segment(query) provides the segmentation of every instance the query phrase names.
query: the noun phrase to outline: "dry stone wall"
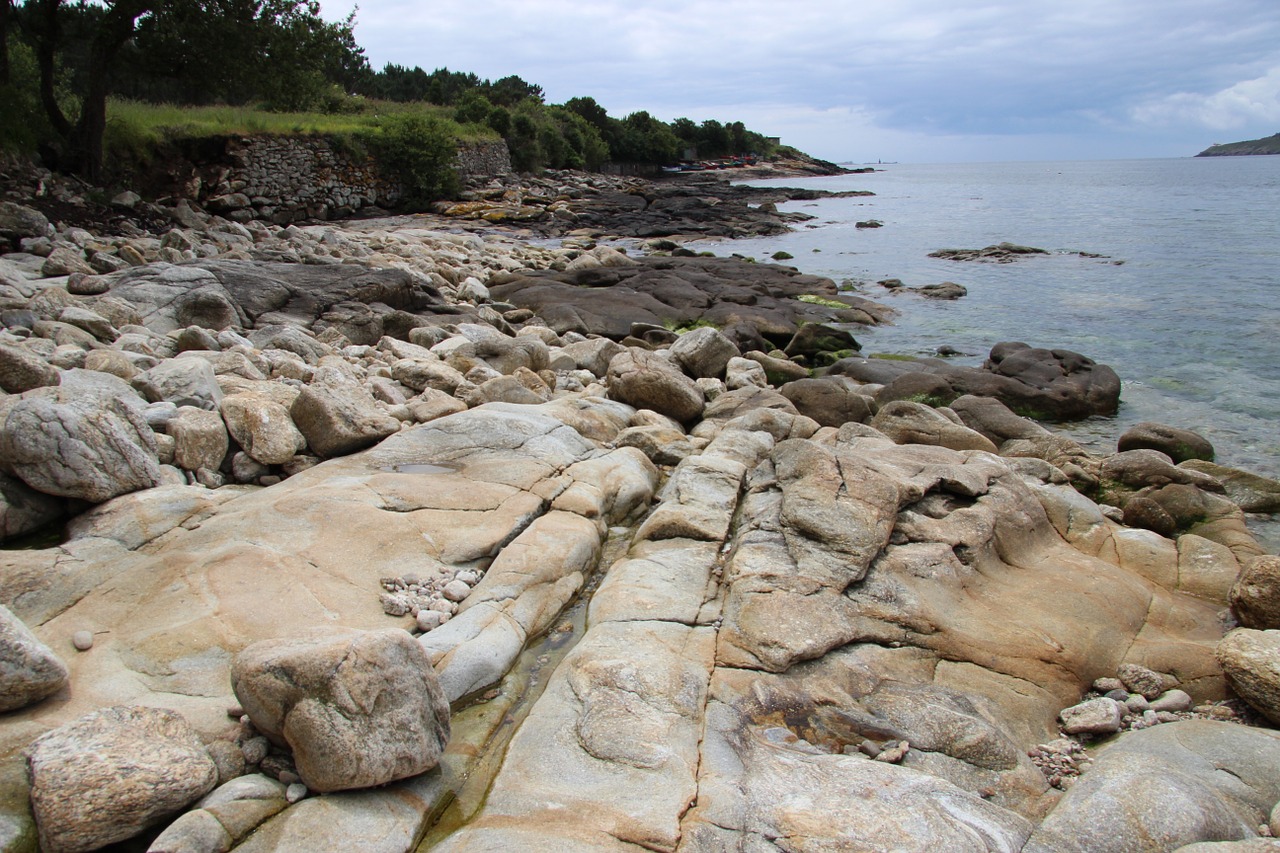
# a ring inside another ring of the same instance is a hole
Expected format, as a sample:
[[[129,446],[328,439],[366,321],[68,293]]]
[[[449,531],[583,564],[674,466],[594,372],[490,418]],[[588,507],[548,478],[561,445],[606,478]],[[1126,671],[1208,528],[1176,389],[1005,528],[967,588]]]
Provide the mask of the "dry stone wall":
[[[348,216],[370,205],[394,207],[401,197],[401,188],[395,174],[384,174],[371,156],[322,137],[253,136],[228,138],[218,163],[195,164],[202,178],[188,186],[195,198],[211,211],[236,221],[268,220],[283,224],[303,219],[327,219]],[[504,141],[464,144],[458,152],[457,167],[464,179],[504,175],[511,171],[509,153]]]

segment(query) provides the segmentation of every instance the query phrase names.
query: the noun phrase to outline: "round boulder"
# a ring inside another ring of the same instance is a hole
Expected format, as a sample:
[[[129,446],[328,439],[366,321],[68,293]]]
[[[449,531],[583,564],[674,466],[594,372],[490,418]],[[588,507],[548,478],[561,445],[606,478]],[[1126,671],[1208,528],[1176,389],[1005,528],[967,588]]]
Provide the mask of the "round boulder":
[[[130,706],[116,706],[96,711],[41,736],[28,747],[26,754],[31,781],[30,798],[39,833],[41,850],[57,853],[92,850],[130,838],[167,815],[180,810],[212,790],[219,776],[215,765],[191,726],[178,714],[170,710]]]
[[[656,353],[632,348],[615,356],[609,364],[607,379],[609,397],[639,409],[649,409],[668,416],[679,422],[688,423],[702,416],[705,406],[705,395],[693,380],[683,374],[671,361]]]
[[[274,741],[292,749],[301,780],[313,791],[327,792],[375,786],[422,773],[437,765],[449,737],[449,707],[425,650],[406,632],[398,628],[370,632],[319,630],[305,636],[257,642],[244,649],[232,663],[232,690],[256,727]]]
[[[1213,446],[1206,438],[1192,431],[1152,422],[1143,422],[1134,425],[1120,437],[1117,448],[1120,452],[1139,449],[1156,450],[1166,454],[1176,463],[1194,459],[1213,461],[1215,454]]]
[[[1272,630],[1263,631],[1246,628],[1239,628],[1229,632],[1218,645],[1216,656],[1231,686],[1242,699],[1273,723],[1280,723],[1280,631]]]
[[[1230,592],[1230,602],[1238,620],[1243,627],[1262,630],[1280,629],[1280,556],[1264,555],[1252,559],[1247,563]]]

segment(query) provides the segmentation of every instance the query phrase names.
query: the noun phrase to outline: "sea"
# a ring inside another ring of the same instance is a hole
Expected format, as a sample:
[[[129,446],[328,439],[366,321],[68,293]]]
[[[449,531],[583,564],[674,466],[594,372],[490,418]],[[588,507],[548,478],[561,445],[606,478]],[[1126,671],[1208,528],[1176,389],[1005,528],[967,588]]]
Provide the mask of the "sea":
[[[779,208],[816,217],[781,236],[690,246],[767,261],[778,251],[792,255],[784,263],[833,280],[901,311],[893,326],[855,329],[865,354],[934,355],[941,346],[959,351],[956,362],[979,366],[993,345],[1003,340],[1073,350],[1114,368],[1123,381],[1120,413],[1056,427],[1097,452],[1114,452],[1117,438],[1132,424],[1148,420],[1194,430],[1213,441],[1219,463],[1280,479],[1280,155],[1108,161],[877,165],[872,173],[749,183],[831,190],[869,190],[876,195],[785,203]],[[1011,263],[960,262],[928,257],[936,249],[985,247],[1004,241],[1049,250]],[[954,301],[932,301],[915,294],[890,292],[876,283],[892,277],[912,287],[951,281],[965,286],[968,295]],[[1280,545],[1280,524],[1254,519],[1267,544]],[[870,219],[883,227],[857,228]]]

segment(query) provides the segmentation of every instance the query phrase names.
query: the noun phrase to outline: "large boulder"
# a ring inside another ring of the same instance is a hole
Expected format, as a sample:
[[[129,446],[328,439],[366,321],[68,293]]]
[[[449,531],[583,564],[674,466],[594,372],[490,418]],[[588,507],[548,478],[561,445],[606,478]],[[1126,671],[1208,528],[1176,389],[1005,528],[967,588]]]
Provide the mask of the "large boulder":
[[[871,420],[870,425],[900,444],[920,444],[946,447],[953,450],[982,450],[996,454],[997,449],[989,439],[969,428],[951,421],[936,410],[923,404],[904,400],[892,402],[881,408]]]
[[[133,385],[151,402],[169,401],[178,406],[189,406],[216,411],[223,397],[212,364],[202,358],[184,357],[167,360],[133,378]]]
[[[1152,422],[1141,422],[1131,427],[1122,434],[1118,441],[1117,450],[1121,452],[1138,449],[1147,449],[1159,451],[1171,457],[1176,464],[1192,459],[1204,460],[1212,462],[1215,455],[1213,446],[1206,438],[1192,431]]]
[[[31,802],[40,835],[41,849],[50,853],[78,853],[130,838],[148,826],[194,802],[216,786],[217,768],[190,725],[177,713],[163,709],[128,706],[114,706],[94,712],[41,736],[26,750],[31,782]]]
[[[83,499],[96,503],[125,493],[157,485],[161,477],[154,436],[144,417],[145,403],[127,383],[109,374],[75,369],[63,373],[61,385],[29,391],[9,407],[0,426],[0,457],[6,459],[14,473],[32,488],[46,494]]]
[[[682,334],[670,347],[672,357],[689,376],[696,378],[709,377],[720,378],[724,376],[728,364],[731,359],[740,356],[740,352],[733,342],[716,329],[709,327],[702,327]]]
[[[1280,557],[1273,555],[1262,555],[1247,562],[1229,593],[1232,609],[1242,627],[1262,630],[1280,629]]]
[[[398,431],[401,423],[383,411],[368,391],[358,385],[336,382],[318,382],[306,387],[292,404],[290,414],[293,422],[316,454],[325,458],[343,455],[365,448]]]
[[[8,201],[0,202],[0,238],[10,239],[16,241],[22,238],[51,236],[52,232],[48,219],[41,213],[33,208]]]
[[[670,361],[660,355],[640,349],[630,349],[614,357],[608,368],[608,387],[610,397],[637,408],[653,410],[683,423],[694,421],[702,415],[705,407],[705,398],[702,390]]]
[[[1280,481],[1238,469],[1199,459],[1191,459],[1180,464],[1179,467],[1207,474],[1222,484],[1228,498],[1246,512],[1253,513],[1273,513],[1280,512]]]
[[[39,701],[57,692],[67,682],[68,672],[66,665],[43,643],[7,608],[0,604],[0,712],[7,712]]]
[[[283,464],[305,449],[307,442],[294,424],[288,407],[264,393],[246,392],[224,397],[221,407],[222,416],[230,434],[249,456],[266,465]]]
[[[1247,703],[1273,723],[1280,723],[1280,631],[1274,630],[1259,631],[1247,628],[1238,628],[1227,634],[1218,646],[1217,657],[1230,684]]]
[[[1025,853],[1127,853],[1131,851],[1167,851],[1198,842],[1253,838],[1280,794],[1280,779],[1274,772],[1280,757],[1280,737],[1272,731],[1194,719],[1130,733],[1100,753],[1093,767],[1070,789],[1024,846]]]
[[[812,418],[822,426],[838,427],[847,422],[862,422],[871,417],[871,398],[858,392],[855,386],[844,377],[825,377],[800,379],[786,384],[779,388],[779,393],[790,401],[800,413]]]
[[[57,385],[59,381],[59,370],[20,346],[0,343],[0,389],[11,394],[22,393],[36,388]]]
[[[208,411],[190,406],[183,406],[178,409],[177,415],[167,422],[167,433],[175,439],[174,462],[178,467],[193,471],[204,469],[215,471],[220,467],[229,447],[228,434],[222,416],[217,411]]]
[[[312,790],[326,792],[375,786],[422,773],[437,765],[449,736],[449,707],[426,652],[401,628],[367,632],[324,629],[308,636],[258,642],[241,651],[232,665],[232,686],[241,704],[259,729],[275,742],[291,747],[301,780]]]

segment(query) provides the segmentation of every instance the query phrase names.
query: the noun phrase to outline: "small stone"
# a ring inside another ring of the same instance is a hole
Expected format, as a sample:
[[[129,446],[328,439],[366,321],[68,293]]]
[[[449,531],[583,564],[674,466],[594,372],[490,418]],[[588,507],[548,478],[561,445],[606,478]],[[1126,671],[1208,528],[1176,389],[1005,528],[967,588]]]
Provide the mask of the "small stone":
[[[1135,714],[1142,714],[1150,708],[1150,704],[1147,699],[1139,694],[1131,694],[1125,699],[1125,704],[1129,711]]]
[[[1126,703],[1131,694],[1123,688],[1112,690],[1105,694],[1105,697],[1121,703]]]
[[[446,615],[438,611],[427,609],[420,609],[416,617],[417,626],[420,631],[427,632],[443,624],[443,617]]]
[[[1165,692],[1150,702],[1150,709],[1159,712],[1184,712],[1191,709],[1193,701],[1190,695],[1179,689],[1174,689]]]
[[[407,600],[400,596],[394,594],[384,593],[379,595],[379,600],[383,610],[387,615],[394,616],[404,616],[410,612],[410,604]]]
[[[444,598],[453,602],[459,602],[465,599],[470,593],[470,586],[460,580],[456,579],[446,584],[442,591]]]
[[[268,740],[264,737],[255,737],[245,742],[241,747],[246,763],[250,765],[256,765],[262,762],[268,754],[269,744]]]
[[[1161,723],[1177,722],[1183,719],[1178,713],[1163,711],[1157,711],[1156,716],[1157,720]]]
[[[1104,677],[1094,681],[1092,685],[1092,689],[1100,694],[1106,695],[1114,690],[1124,690],[1124,684],[1118,678]]]
[[[469,586],[473,586],[479,582],[480,577],[478,573],[467,571],[457,573],[455,580],[463,582]]]
[[[232,718],[239,719],[245,716],[245,712],[242,705],[237,704],[233,704],[227,707],[227,715]]]
[[[285,770],[280,772],[277,777],[280,782],[286,785],[291,785],[301,781],[300,776],[294,771]]]
[[[427,609],[452,615],[451,614],[456,611],[457,605],[452,602],[447,601],[443,599],[436,598],[431,600],[427,605]]]
[[[1123,718],[1123,705],[1110,698],[1103,697],[1097,699],[1089,700],[1063,710],[1060,714],[1063,723],[1062,730],[1068,734],[1087,733],[1105,734],[1119,731]]]
[[[222,784],[244,775],[246,763],[243,752],[236,744],[228,740],[216,740],[205,746],[218,771],[218,784]]]
[[[880,745],[868,739],[864,739],[857,747],[858,751],[870,758],[874,758],[883,751]]]
[[[1160,723],[1157,712],[1149,709],[1142,713],[1142,722],[1148,727],[1156,725]]]
[[[876,761],[894,764],[899,763],[906,755],[910,747],[909,742],[904,740],[883,750],[873,758]]]
[[[292,784],[289,784],[286,790],[286,800],[291,804],[296,803],[308,796],[309,790],[306,785],[300,782],[296,782]]]
[[[1134,664],[1122,664],[1119,669],[1117,676],[1131,692],[1140,694],[1149,699],[1155,698],[1176,684],[1167,683],[1168,677],[1142,666]]]
[[[72,643],[75,648],[80,651],[87,651],[93,647],[94,641],[94,637],[93,633],[87,630],[81,630],[75,632],[72,637]]]

